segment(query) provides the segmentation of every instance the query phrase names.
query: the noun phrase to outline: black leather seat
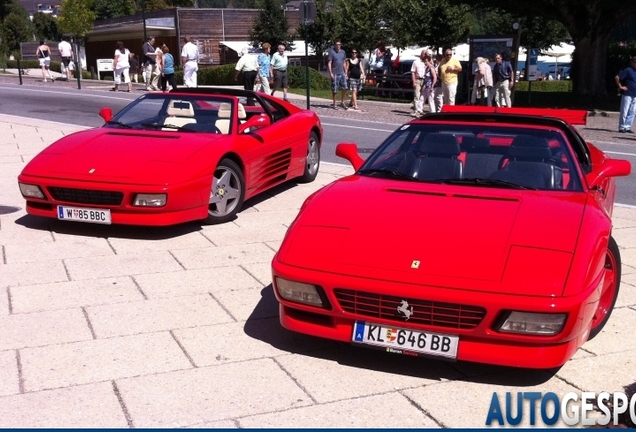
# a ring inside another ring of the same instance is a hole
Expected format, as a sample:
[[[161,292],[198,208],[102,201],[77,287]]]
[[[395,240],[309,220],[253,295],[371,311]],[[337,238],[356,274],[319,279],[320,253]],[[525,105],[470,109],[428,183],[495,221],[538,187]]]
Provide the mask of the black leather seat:
[[[525,186],[541,189],[562,189],[562,170],[554,164],[550,147],[548,141],[544,138],[527,135],[520,135],[515,137],[508,151],[508,163],[500,170],[492,174],[491,178],[513,182]]]
[[[503,154],[490,147],[490,141],[486,138],[470,136],[465,136],[462,140],[462,149],[466,152],[464,169],[463,174],[464,178],[487,178],[499,169]]]
[[[460,151],[460,147],[457,139],[454,135],[438,133],[429,133],[424,138],[418,150],[417,158],[414,163],[411,175],[416,178],[422,180],[434,180],[457,179],[462,178],[463,164],[458,158]]]

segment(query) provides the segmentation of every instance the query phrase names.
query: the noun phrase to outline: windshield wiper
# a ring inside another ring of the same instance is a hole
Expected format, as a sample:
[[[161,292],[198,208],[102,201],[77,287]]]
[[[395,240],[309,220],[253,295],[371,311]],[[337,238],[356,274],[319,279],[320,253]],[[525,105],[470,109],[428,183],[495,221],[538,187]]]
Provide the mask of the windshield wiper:
[[[111,121],[113,120],[106,122],[107,125],[114,125],[119,126],[123,128],[132,129],[133,127],[127,124],[117,121]]]
[[[377,175],[389,178],[395,178],[407,180],[412,181],[418,181],[414,177],[403,173],[398,171],[385,169],[366,169],[358,171],[358,174],[366,175],[370,175],[372,176]]]
[[[463,185],[490,186],[511,188],[514,189],[533,190],[537,190],[536,188],[515,183],[503,180],[488,178],[469,178],[465,179],[447,179],[443,181],[444,184]]]

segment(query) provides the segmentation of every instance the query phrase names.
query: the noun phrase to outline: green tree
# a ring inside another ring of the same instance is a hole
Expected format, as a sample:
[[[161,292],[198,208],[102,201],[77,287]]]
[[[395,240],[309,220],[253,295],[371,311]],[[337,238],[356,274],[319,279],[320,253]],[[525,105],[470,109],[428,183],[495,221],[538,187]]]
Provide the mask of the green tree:
[[[133,2],[129,0],[94,0],[93,8],[97,16],[97,19],[105,19],[133,15],[135,12],[135,6]]]
[[[61,10],[58,19],[58,27],[62,33],[82,37],[92,29],[97,15],[93,9],[93,0],[62,0]]]
[[[410,45],[431,46],[435,48],[453,46],[466,39],[470,28],[470,8],[465,5],[452,5],[446,0],[389,0],[390,15],[394,17],[391,23],[395,46],[402,47]]]
[[[20,43],[22,42],[33,41],[33,27],[29,19],[16,12],[10,12],[5,18],[3,22],[3,42],[8,53],[16,55],[20,54]]]
[[[542,49],[546,49],[567,39],[570,39],[568,32],[560,22],[539,17],[531,17],[515,16],[500,9],[492,8],[487,9],[477,9],[472,12],[473,17],[473,21],[470,32],[471,35],[509,35],[515,33],[511,25],[516,22],[520,24],[521,32],[521,37],[520,42],[522,46]]]
[[[54,17],[49,14],[38,12],[34,13],[32,22],[35,30],[36,38],[56,41],[59,40],[59,31],[57,25],[57,21]]]
[[[588,98],[592,102],[598,97],[605,97],[607,93],[605,78],[607,51],[611,35],[614,29],[622,23],[627,22],[636,16],[636,1],[614,0],[518,0],[514,1],[506,0],[451,0],[457,3],[466,4],[476,7],[498,7],[514,15],[529,16],[535,16],[548,20],[556,20],[563,24],[570,35],[575,46],[571,75],[573,82],[573,90],[577,95]]]
[[[340,0],[335,3],[334,14],[337,18],[334,39],[341,39],[346,46],[354,46],[364,51],[365,49],[372,50],[377,42],[382,41],[386,42],[390,34],[388,23],[390,13],[387,0]]]
[[[314,22],[306,27],[301,21],[297,29],[297,34],[313,47],[315,52],[316,57],[321,58],[323,53],[331,44],[335,40],[336,20],[333,11],[333,5],[326,0],[316,0],[316,17]]]
[[[259,15],[255,18],[253,27],[249,33],[250,39],[255,47],[265,42],[269,42],[274,47],[281,44],[291,47],[294,37],[289,31],[289,26],[286,18],[284,14],[283,5],[280,0],[259,0],[258,5],[260,10]]]

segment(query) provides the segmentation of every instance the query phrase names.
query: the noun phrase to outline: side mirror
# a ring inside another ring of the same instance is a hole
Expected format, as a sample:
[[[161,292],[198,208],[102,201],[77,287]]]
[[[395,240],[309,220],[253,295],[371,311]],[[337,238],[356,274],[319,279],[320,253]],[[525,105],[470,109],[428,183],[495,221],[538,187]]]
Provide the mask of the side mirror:
[[[239,134],[244,133],[249,130],[250,130],[271,125],[271,119],[265,114],[259,114],[261,115],[251,117],[244,123],[239,125],[238,130]]]
[[[628,176],[631,172],[631,164],[628,160],[610,159],[605,159],[597,169],[586,175],[587,181],[590,189],[599,186],[602,181],[610,177]]]
[[[336,147],[336,155],[345,159],[348,160],[356,171],[361,167],[364,161],[359,155],[357,145],[354,143],[339,143]]]
[[[111,121],[113,116],[111,108],[106,107],[101,109],[100,108],[99,115],[101,117],[107,122]]]

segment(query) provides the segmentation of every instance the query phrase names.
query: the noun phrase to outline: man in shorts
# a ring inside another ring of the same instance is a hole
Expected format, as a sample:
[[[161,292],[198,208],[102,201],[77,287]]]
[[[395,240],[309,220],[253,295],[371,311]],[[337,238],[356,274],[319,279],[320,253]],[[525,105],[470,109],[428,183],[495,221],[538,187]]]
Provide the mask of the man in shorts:
[[[271,69],[270,76],[274,76],[274,85],[271,94],[273,96],[277,89],[282,87],[284,100],[287,101],[288,81],[287,72],[288,62],[288,58],[285,52],[285,46],[281,44],[278,46],[278,50],[272,57],[270,65]]]
[[[67,81],[71,79],[71,69],[68,67],[73,59],[73,52],[71,44],[68,41],[68,37],[64,36],[61,41],[58,45],[58,49],[64,66],[67,77]]]
[[[332,81],[333,107],[334,110],[340,109],[336,104],[336,97],[339,87],[341,90],[341,102],[340,107],[346,109],[345,101],[347,90],[347,69],[346,54],[341,48],[341,41],[337,40],[334,46],[329,51],[327,67]]]

